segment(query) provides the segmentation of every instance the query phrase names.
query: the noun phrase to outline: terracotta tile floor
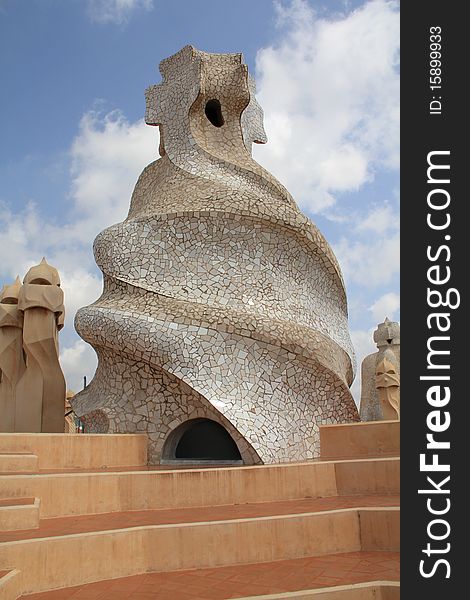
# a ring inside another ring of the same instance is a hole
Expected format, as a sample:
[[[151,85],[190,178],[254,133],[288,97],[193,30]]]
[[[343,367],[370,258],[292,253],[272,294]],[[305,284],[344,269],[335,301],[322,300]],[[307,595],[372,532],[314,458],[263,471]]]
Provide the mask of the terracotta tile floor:
[[[116,579],[58,590],[23,596],[23,600],[220,600],[253,595],[259,595],[325,587],[380,580],[390,580],[397,581],[399,577],[399,554],[387,552],[357,552],[272,562],[162,573],[154,573]]]
[[[376,507],[399,506],[399,495],[359,495],[347,497],[335,497],[274,502],[176,509],[169,509],[134,511],[41,519],[39,529],[4,532],[0,533],[0,542],[80,533],[84,532],[99,531],[150,525],[190,522],[197,522],[303,513],[347,508],[372,506]]]

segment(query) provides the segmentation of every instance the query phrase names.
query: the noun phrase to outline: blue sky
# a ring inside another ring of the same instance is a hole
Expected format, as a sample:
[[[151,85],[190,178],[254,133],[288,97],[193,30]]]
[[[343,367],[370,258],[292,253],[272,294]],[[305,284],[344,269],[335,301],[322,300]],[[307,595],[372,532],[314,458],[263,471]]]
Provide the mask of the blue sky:
[[[314,220],[335,250],[347,281],[351,331],[359,360],[374,348],[370,333],[385,316],[399,319],[398,141],[399,106],[398,69],[398,6],[394,1],[380,0],[357,2],[302,0],[173,1],[149,0],[0,0],[0,204],[1,284],[24,272],[44,255],[61,271],[66,298],[67,322],[61,336],[61,357],[69,388],[78,390],[84,374],[90,379],[95,367],[94,352],[79,340],[72,327],[75,310],[99,297],[102,278],[93,261],[91,246],[97,232],[125,217],[134,183],[144,166],[157,157],[158,137],[156,129],[143,125],[145,87],[160,80],[157,63],[189,43],[206,52],[242,52],[258,84],[258,99],[264,110],[268,144],[255,149],[255,157],[286,185],[304,211]]]

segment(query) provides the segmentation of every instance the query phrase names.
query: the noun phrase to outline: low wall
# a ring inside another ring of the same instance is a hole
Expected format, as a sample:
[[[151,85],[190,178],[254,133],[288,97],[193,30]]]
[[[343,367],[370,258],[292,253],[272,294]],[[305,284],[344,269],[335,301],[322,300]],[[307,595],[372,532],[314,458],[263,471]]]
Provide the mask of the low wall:
[[[335,461],[335,470],[337,490],[339,495],[370,494],[378,494],[387,493],[398,494],[400,491],[400,458],[378,458],[376,459],[371,459]]]
[[[38,457],[38,469],[91,469],[107,467],[114,467],[143,466],[147,464],[147,436],[143,434],[92,434],[0,433],[0,453],[29,453]]]
[[[330,462],[314,462],[293,464],[235,468],[191,469],[187,470],[45,474],[35,475],[0,476],[0,497],[8,498],[27,497],[38,497],[41,501],[40,517],[45,518],[59,516],[113,512],[132,510],[161,509],[288,500],[336,495],[335,463]]]
[[[387,455],[392,456],[400,456],[400,421],[379,421],[358,423],[320,426],[320,441],[321,457],[326,459],[362,457]]]

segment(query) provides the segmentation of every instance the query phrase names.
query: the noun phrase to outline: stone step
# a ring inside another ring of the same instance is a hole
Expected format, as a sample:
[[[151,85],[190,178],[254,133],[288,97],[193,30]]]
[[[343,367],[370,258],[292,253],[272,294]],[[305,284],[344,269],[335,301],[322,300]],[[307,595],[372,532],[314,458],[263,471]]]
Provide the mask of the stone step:
[[[132,511],[41,519],[36,529],[13,531],[11,526],[0,533],[0,542],[57,536],[153,525],[164,525],[180,523],[203,522],[299,514],[329,511],[347,508],[378,508],[399,506],[399,495],[357,495],[348,497],[335,496],[324,498],[295,500],[280,502],[259,503],[191,508]]]
[[[248,467],[232,467],[199,469],[80,472],[31,475],[0,475],[0,497],[38,497],[41,501],[41,518],[138,510],[182,508],[280,501],[354,494],[395,494],[399,492],[399,458],[378,458],[347,461],[317,461]]]
[[[38,463],[35,468],[43,469],[91,469],[107,467],[127,467],[142,466],[147,464],[147,436],[143,434],[74,434],[22,433],[0,433],[0,453],[30,453],[38,456]]]
[[[282,598],[325,600],[398,600],[399,555],[395,552],[378,552],[356,551],[348,553],[244,564],[176,571],[148,573],[37,594],[23,596],[23,600],[71,600],[75,598],[99,598],[103,600],[114,600],[118,598],[133,598],[159,600],[223,600],[236,597],[242,600],[272,600]]]
[[[385,456],[400,456],[400,421],[378,421],[376,422],[368,422],[320,426],[320,433],[321,458],[330,460],[344,458],[359,458]]]
[[[16,569],[0,570],[0,596],[1,600],[16,600],[21,597],[22,589],[21,584],[20,571]]]
[[[193,598],[228,598],[224,569],[237,569],[232,580],[245,583],[237,598],[273,600],[283,598],[322,600],[397,600],[399,592],[397,568],[392,576],[387,570],[367,563],[370,556],[394,555],[397,564],[399,544],[399,476],[399,422],[381,422],[321,427],[322,458],[308,462],[247,467],[146,466],[146,435],[0,434],[0,453],[9,469],[0,476],[0,585],[0,597],[8,600],[41,591],[36,600],[68,598],[66,586],[86,586],[76,597],[96,597],[100,584],[104,594],[110,581],[124,587],[115,588],[111,597],[120,596],[149,570],[156,579],[134,588],[139,598],[190,599],[185,592],[192,584],[183,571],[199,574],[203,594]],[[295,560],[321,561],[334,557],[332,566],[315,563],[311,570],[314,581],[298,576],[280,578],[289,586],[259,588],[264,566],[285,561],[295,571]],[[205,586],[211,579],[210,570],[219,581],[217,589]],[[175,588],[174,574],[187,584]],[[259,574],[251,579],[244,577],[251,570]],[[26,462],[34,455],[36,464]]]
[[[31,530],[39,527],[40,500],[37,498],[7,498],[5,499],[0,499],[0,538],[3,532],[19,530]]]
[[[345,600],[400,600],[400,586],[399,582],[387,581],[377,581],[364,583],[313,589],[294,592],[285,592],[278,594],[272,594],[259,596],[252,596],[240,598],[237,600]]]
[[[35,473],[38,469],[38,456],[34,454],[25,452],[0,452],[0,473]]]
[[[400,459],[397,457],[388,457],[386,458],[375,458],[344,460],[336,460],[332,463],[335,465],[335,476],[337,492],[340,495],[345,495],[367,493],[399,493],[400,489]]]
[[[381,550],[396,553],[399,548],[399,509],[394,507],[379,508],[351,508],[319,512],[205,522],[152,525],[6,542],[0,543],[0,568],[12,564],[22,572],[23,593],[31,593],[99,581],[146,572],[179,570],[291,559],[349,552]],[[76,569],[78,556],[81,568]]]

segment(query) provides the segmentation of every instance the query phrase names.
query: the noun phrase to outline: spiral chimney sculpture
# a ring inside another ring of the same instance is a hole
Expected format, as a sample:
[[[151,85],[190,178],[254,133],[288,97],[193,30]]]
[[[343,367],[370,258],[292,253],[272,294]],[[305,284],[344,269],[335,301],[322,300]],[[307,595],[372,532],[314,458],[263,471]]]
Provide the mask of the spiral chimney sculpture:
[[[357,410],[349,390],[354,374],[354,355],[348,331],[346,294],[341,272],[332,250],[315,225],[302,214],[287,190],[251,157],[251,143],[266,143],[262,111],[255,98],[255,85],[240,54],[209,54],[188,46],[159,64],[163,82],[146,89],[146,123],[160,128],[160,158],[146,167],[136,183],[127,220],[103,231],[94,242],[95,259],[104,276],[104,293],[95,303],[78,311],[75,322],[78,333],[95,348],[100,362],[92,382],[72,400],[74,410],[84,421],[88,431],[147,432],[150,438],[150,463],[176,459],[178,443],[193,424],[207,420],[217,423],[232,438],[245,465],[309,459],[318,453],[318,424],[358,421]]]

